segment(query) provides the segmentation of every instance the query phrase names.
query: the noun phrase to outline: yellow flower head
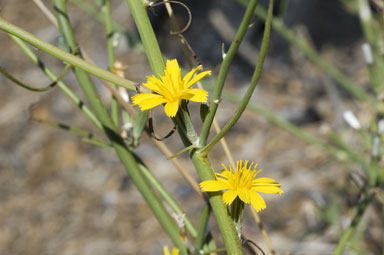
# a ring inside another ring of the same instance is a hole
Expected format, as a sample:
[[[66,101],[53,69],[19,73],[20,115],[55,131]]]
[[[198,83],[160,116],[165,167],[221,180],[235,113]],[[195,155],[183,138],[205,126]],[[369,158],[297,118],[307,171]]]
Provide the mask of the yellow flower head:
[[[151,109],[161,104],[165,103],[165,113],[170,117],[174,117],[178,110],[182,100],[186,100],[198,102],[207,102],[208,92],[202,89],[191,89],[192,85],[207,76],[211,75],[211,71],[205,71],[193,76],[202,69],[201,65],[190,71],[182,80],[181,75],[181,71],[176,59],[172,60],[167,60],[166,64],[165,75],[160,77],[162,79],[159,79],[153,76],[147,78],[147,82],[142,84],[156,93],[142,93],[132,97],[133,103],[134,105],[138,105],[142,111]]]
[[[226,190],[223,195],[223,200],[225,204],[229,205],[238,197],[245,203],[252,205],[257,212],[267,208],[264,200],[258,192],[278,194],[283,194],[283,190],[280,190],[281,184],[270,178],[255,178],[256,176],[261,170],[256,171],[257,164],[255,164],[252,170],[253,162],[248,166],[248,161],[243,162],[238,160],[236,163],[236,171],[235,173],[230,165],[229,170],[223,165],[224,168],[220,174],[216,172],[216,180],[212,180],[204,181],[200,184],[202,191],[214,192],[215,191]]]
[[[179,255],[179,250],[177,248],[173,248],[172,250],[172,254],[170,252],[168,246],[164,246],[163,251],[164,255],[175,255]]]

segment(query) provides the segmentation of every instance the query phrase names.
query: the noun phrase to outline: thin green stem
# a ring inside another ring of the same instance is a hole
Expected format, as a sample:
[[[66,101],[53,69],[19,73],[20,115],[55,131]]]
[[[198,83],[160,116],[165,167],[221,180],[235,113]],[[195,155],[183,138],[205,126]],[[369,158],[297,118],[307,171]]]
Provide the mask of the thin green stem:
[[[83,142],[93,146],[97,146],[97,147],[109,149],[114,149],[112,145],[105,143],[101,143],[101,142],[86,138],[83,138]]]
[[[251,0],[247,6],[247,8],[235,37],[224,59],[219,72],[211,100],[210,101],[209,111],[204,121],[200,137],[200,145],[205,146],[209,135],[210,129],[214,119],[220,100],[221,95],[228,72],[232,61],[249,27],[250,22],[254,14],[255,9],[259,1],[257,0]]]
[[[16,36],[10,35],[10,37],[20,48],[32,61],[34,63],[53,81],[57,80],[58,78],[49,68],[45,66],[43,62],[39,59],[35,53],[26,43]],[[60,80],[57,85],[67,96],[69,98],[73,101],[98,128],[102,130],[102,125],[93,112],[79,99],[76,95],[64,82]]]
[[[306,55],[308,59],[314,63],[327,74],[339,84],[357,98],[370,104],[374,107],[380,112],[384,112],[384,103],[380,102],[373,96],[362,89],[354,82],[348,78],[341,72],[321,57],[314,48],[309,45],[308,42],[293,33],[283,22],[280,18],[274,18],[272,22],[272,28],[277,32],[284,38],[293,46],[299,49]],[[265,20],[267,16],[267,12],[263,8],[259,6],[255,12],[257,16]],[[245,6],[250,0],[236,0]]]
[[[272,20],[273,16],[273,0],[269,0],[269,4],[267,18],[265,23],[265,27],[262,44],[261,46],[259,58],[249,87],[234,115],[227,122],[222,129],[201,151],[203,153],[208,153],[209,150],[226,135],[229,131],[236,123],[239,119],[246,108],[253,93],[256,87],[258,82],[261,75],[262,69],[264,63],[268,48],[270,36]]]
[[[363,216],[365,211],[370,203],[374,197],[374,193],[369,193],[371,194],[367,194],[363,201],[358,205],[356,213],[349,227],[345,230],[344,231],[342,235],[334,252],[334,255],[342,255],[345,248],[352,237],[357,227]]]
[[[358,7],[360,20],[363,32],[369,46],[367,50],[366,54],[371,56],[366,56],[370,78],[371,83],[374,90],[378,93],[382,92],[384,88],[384,72],[381,70],[384,70],[384,59],[381,50],[383,43],[383,31],[381,31],[378,21],[374,19],[369,2],[366,0],[355,0]]]
[[[142,40],[153,72],[157,76],[162,75],[165,67],[159,47],[142,1],[132,0],[127,0],[138,28]],[[228,215],[226,206],[223,204],[220,193],[218,192],[209,194],[210,198],[210,202],[215,215],[227,249],[228,254],[235,255],[241,255],[242,253],[241,244],[234,227],[233,223]],[[191,154],[192,160],[202,180],[214,179],[215,177],[212,167],[207,158],[192,152]],[[185,146],[189,146],[190,142],[183,131],[186,131],[185,128],[186,123],[178,123],[184,121],[180,118],[174,118],[177,123],[178,131],[184,142]]]
[[[169,193],[165,188],[164,186],[154,175],[144,164],[139,164],[139,167],[142,172],[143,175],[160,195],[177,215],[185,214],[177,202]],[[185,221],[185,225],[188,231],[194,239],[197,235],[197,231],[187,216],[186,215],[184,219]]]
[[[20,81],[0,66],[0,72],[7,78],[13,82],[17,85],[25,89],[35,92],[45,92],[55,87],[55,86],[63,77],[67,72],[70,67],[71,66],[67,64],[54,82],[44,87],[38,88],[37,88],[27,85],[24,83]]]
[[[239,255],[243,254],[240,240],[236,231],[235,226],[231,218],[228,213],[227,206],[223,203],[222,199],[221,192],[208,192],[207,194],[214,214],[224,241],[225,245],[227,249],[227,253],[233,255]],[[216,180],[215,174],[210,162],[206,156],[201,154],[197,150],[191,154],[193,162],[197,170],[198,175],[202,181],[211,180]]]
[[[115,61],[114,38],[113,39],[114,33],[114,31],[112,27],[111,10],[111,4],[110,0],[105,0],[102,9],[103,14],[104,12],[104,22],[106,31],[107,45],[108,57],[109,69],[112,73],[113,71]],[[119,108],[118,103],[115,97],[112,98],[111,109],[111,113],[112,119],[115,125],[119,127]]]
[[[139,0],[125,0],[128,4],[132,14],[141,38],[150,65],[153,73],[155,76],[159,77],[164,74],[165,67],[161,52],[154,32],[148,17],[143,1]],[[172,238],[172,236],[168,233],[174,243],[180,250],[181,254],[186,255],[188,254],[185,244],[181,241],[180,236]],[[139,113],[139,118],[140,122],[137,122],[137,124],[145,125],[145,120],[148,115],[148,111],[144,111]],[[138,127],[139,130],[143,130],[142,127]],[[169,218],[171,216],[168,214]]]
[[[152,71],[155,76],[160,77],[160,75],[164,75],[164,71],[165,67],[163,59],[155,34],[153,30],[147,14],[145,6],[143,1],[135,0],[125,0],[128,4],[136,24],[143,45]]]
[[[195,253],[196,255],[201,254],[201,249],[202,249],[204,244],[204,240],[206,236],[207,225],[208,223],[210,212],[211,209],[210,209],[209,205],[205,205],[203,208],[199,221],[199,227],[198,225],[197,235],[195,243]]]
[[[97,66],[93,65],[82,59],[60,49],[42,40],[22,29],[16,26],[9,23],[0,17],[0,29],[23,40],[24,41],[45,52],[58,58],[71,65],[81,69],[96,76],[100,78],[111,82],[119,86],[127,88],[128,90],[135,91],[135,82],[122,78]]]
[[[363,166],[367,167],[366,161],[357,153],[350,151],[351,150],[346,151],[338,148],[319,139],[314,136],[307,133],[295,125],[290,122],[280,118],[272,112],[266,109],[260,107],[253,103],[248,103],[247,108],[251,111],[261,115],[269,121],[277,126],[282,128],[306,142],[312,144],[328,153],[331,156],[339,160],[348,160],[354,162]],[[237,103],[242,103],[242,98],[236,94],[227,90],[224,90],[223,93],[224,98],[232,102]]]
[[[226,248],[220,248],[216,249],[205,251],[202,253],[199,254],[201,255],[205,255],[216,254],[221,252],[225,252],[226,250]],[[227,254],[229,254],[228,252]]]
[[[178,228],[176,224],[156,195],[151,189],[141,173],[137,161],[137,156],[132,154],[127,147],[123,139],[120,135],[118,129],[113,122],[101,101],[99,96],[96,91],[87,74],[75,68],[75,72],[78,79],[88,100],[90,101],[92,106],[103,125],[104,130],[116,152],[120,160],[125,167],[135,185],[144,198],[158,220],[171,239],[180,250],[182,254],[187,254],[186,248],[184,244],[180,239]],[[66,10],[65,0],[53,0],[55,7],[56,14],[58,17],[58,22],[61,23],[60,27],[66,26],[66,28],[61,31],[64,35],[68,43],[73,49],[74,41],[68,41],[74,37],[67,34],[72,33],[69,22]]]
[[[88,73],[80,68],[75,66],[74,70],[76,77],[86,96],[91,106],[96,113],[99,119],[103,124],[103,128],[116,131],[118,130],[117,126],[109,124],[110,117],[108,112],[103,104],[101,99]],[[70,51],[75,53],[76,55],[80,56],[80,53],[72,31],[70,22],[67,13],[66,0],[52,0],[53,5],[59,28],[65,39],[65,42],[69,48]],[[106,122],[109,125],[105,126]]]
[[[93,134],[92,132],[78,128],[58,122],[40,119],[33,119],[36,121],[43,124],[49,125],[49,126],[65,130],[72,133],[76,134],[88,140],[89,142],[93,142],[103,146],[104,147],[110,147],[110,145],[103,138]]]
[[[105,24],[105,20],[101,13],[100,12],[90,4],[83,0],[70,0],[70,2],[74,4],[93,18],[99,22]],[[138,41],[136,36],[131,33],[128,32],[124,27],[117,23],[112,20],[111,21],[112,27],[115,31],[128,37],[130,42],[135,44]]]

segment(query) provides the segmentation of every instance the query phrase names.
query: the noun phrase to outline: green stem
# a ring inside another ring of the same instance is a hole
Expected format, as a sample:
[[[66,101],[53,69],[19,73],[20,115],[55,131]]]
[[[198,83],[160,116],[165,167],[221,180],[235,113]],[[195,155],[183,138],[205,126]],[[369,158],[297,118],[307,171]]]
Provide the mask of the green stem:
[[[269,0],[269,4],[267,18],[265,23],[265,27],[262,44],[261,46],[259,58],[249,87],[235,113],[231,118],[224,126],[221,130],[201,151],[203,153],[208,153],[209,150],[226,135],[229,131],[236,123],[239,119],[246,108],[253,93],[256,87],[258,82],[261,75],[262,69],[264,63],[268,48],[270,36],[272,19],[273,19],[273,0]]]
[[[339,160],[349,160],[365,167],[367,167],[366,160],[362,159],[360,155],[349,150],[346,151],[342,149],[337,148],[319,139],[314,136],[307,133],[295,125],[285,120],[280,118],[272,112],[266,109],[260,107],[253,103],[248,103],[247,108],[251,111],[261,115],[274,124],[282,128],[306,142],[312,144],[321,149],[327,152],[331,156]],[[224,90],[223,93],[224,98],[235,103],[241,103],[243,98],[236,94],[227,90]]]
[[[75,72],[85,94],[94,109],[96,114],[103,125],[104,131],[110,140],[120,160],[125,167],[135,185],[144,198],[158,220],[171,239],[180,250],[182,254],[186,255],[187,251],[185,245],[180,239],[178,228],[176,224],[156,195],[145,180],[141,173],[137,163],[137,157],[130,152],[120,134],[118,129],[114,124],[104,106],[101,102],[100,98],[95,89],[87,74],[75,67]],[[73,37],[68,33],[72,33],[69,22],[66,10],[65,0],[53,0],[57,17],[60,24],[60,28],[65,27],[61,32],[63,33],[70,47],[73,49],[76,44],[75,41],[71,41]]]
[[[363,216],[366,209],[374,197],[374,193],[371,193],[366,195],[365,199],[358,205],[356,213],[350,225],[343,233],[334,252],[334,255],[342,255],[343,251],[353,235],[359,223]]]
[[[26,43],[16,36],[10,35],[10,37],[32,61],[34,63],[52,80],[54,81],[59,78],[47,67],[44,64],[37,56],[34,51],[30,49],[30,48]],[[58,81],[57,85],[67,96],[69,98],[73,101],[98,128],[102,130],[102,125],[93,112],[86,106],[66,84],[62,81]]]
[[[70,0],[70,2],[74,4],[99,22],[104,24],[105,26],[105,18],[101,15],[99,11],[85,1],[83,0]],[[112,29],[122,34],[127,34],[125,28],[115,22],[111,21]],[[133,35],[129,35],[127,36],[131,36]]]
[[[29,43],[35,47],[56,57],[71,65],[81,69],[96,76],[100,78],[111,82],[115,84],[126,88],[132,91],[135,91],[135,82],[122,78],[97,66],[93,65],[82,59],[64,51],[42,40],[22,29],[9,23],[0,17],[0,29],[23,40],[24,41]]]
[[[146,51],[153,73],[158,76],[163,74],[164,68],[165,68],[161,53],[155,36],[142,1],[138,0],[127,0],[133,15]],[[216,193],[209,194],[210,198],[210,202],[218,222],[228,253],[232,255],[241,255],[242,253],[241,244],[234,227],[233,223],[228,215],[226,206],[223,204],[220,193],[216,192]],[[197,153],[191,153],[192,160],[202,180],[214,179],[215,176],[212,168],[206,157],[202,157]],[[185,140],[185,133],[179,133],[187,147],[190,145],[188,140]],[[185,127],[185,123],[177,123],[179,124]],[[183,121],[179,118],[174,118],[179,121]],[[181,130],[178,125],[178,130]]]
[[[224,241],[225,245],[227,249],[227,253],[233,255],[239,255],[243,254],[240,240],[232,220],[228,213],[227,206],[223,204],[222,197],[222,192],[208,192],[207,194],[214,214]],[[214,171],[208,159],[205,155],[201,155],[198,151],[192,152],[192,160],[197,170],[198,174],[202,181],[210,180],[214,180],[216,179]]]
[[[143,164],[139,164],[140,170],[141,170],[143,175],[159,193],[161,196],[168,204],[174,212],[175,213],[179,215],[181,214],[185,214],[176,201],[168,192],[165,188],[163,184],[159,182],[159,181],[147,167]],[[185,218],[185,225],[188,231],[194,239],[197,235],[197,232],[195,228],[192,223],[186,215]]]
[[[111,10],[111,4],[110,0],[105,0],[102,9],[103,14],[104,12],[104,21],[106,32],[108,57],[109,69],[112,73],[115,60],[115,52],[113,43],[114,37],[113,39],[114,31],[112,27]],[[112,98],[111,109],[111,113],[112,119],[115,125],[119,127],[119,108],[118,103],[115,97]]]
[[[368,63],[368,67],[370,78],[370,80],[375,91],[378,93],[382,92],[384,88],[384,72],[381,70],[384,70],[384,59],[382,55],[381,50],[383,42],[383,31],[381,31],[379,23],[375,20],[372,16],[371,8],[367,0],[356,0],[358,6],[360,19],[361,24],[364,35],[368,43],[370,52],[372,57],[372,62]]]
[[[251,0],[247,6],[247,8],[235,37],[224,59],[219,72],[211,100],[210,101],[209,111],[204,121],[200,137],[200,145],[205,146],[209,135],[210,129],[214,119],[217,110],[221,95],[228,72],[232,61],[249,27],[250,22],[254,14],[255,9],[259,1],[257,0]]]
[[[210,209],[209,205],[205,205],[203,209],[199,220],[199,224],[197,232],[197,235],[195,243],[195,254],[202,254],[200,253],[202,249],[204,244],[204,240],[206,235],[206,231],[210,213]]]
[[[90,142],[93,142],[99,144],[104,146],[102,147],[110,147],[110,145],[102,138],[88,131],[71,126],[61,123],[53,121],[46,120],[40,119],[33,119],[36,121],[43,124],[49,125],[49,126],[65,130],[72,133],[76,134],[86,139]]]
[[[17,79],[8,72],[3,68],[0,65],[0,72],[7,78],[13,82],[17,85],[25,89],[36,92],[45,92],[55,87],[55,86],[63,77],[67,72],[70,67],[71,66],[67,64],[55,81],[47,86],[40,88],[36,88],[25,84]]]
[[[300,50],[306,55],[308,59],[314,63],[334,80],[353,95],[357,98],[370,104],[374,107],[380,112],[384,112],[384,104],[368,93],[359,87],[356,83],[349,79],[342,73],[331,64],[329,63],[320,56],[313,47],[312,47],[303,39],[294,34],[283,22],[280,18],[275,18],[272,22],[272,28],[277,32],[284,38],[292,45]],[[257,16],[265,20],[268,13],[262,7],[258,7],[255,12]],[[249,0],[236,0],[245,6]]]
[[[155,34],[153,30],[146,11],[143,1],[139,0],[125,0],[128,4],[136,24],[143,45],[152,70],[153,74],[159,78],[161,74],[164,75],[164,71],[165,67],[163,59]]]

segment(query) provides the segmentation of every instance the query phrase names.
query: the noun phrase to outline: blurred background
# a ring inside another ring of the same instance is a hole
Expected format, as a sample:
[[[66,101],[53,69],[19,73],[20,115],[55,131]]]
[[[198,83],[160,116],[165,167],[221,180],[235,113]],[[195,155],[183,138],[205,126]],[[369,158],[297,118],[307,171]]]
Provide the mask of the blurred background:
[[[162,246],[172,244],[135,188],[113,151],[94,147],[85,143],[74,134],[37,123],[31,119],[32,110],[35,116],[98,132],[77,107],[58,88],[42,93],[34,93],[16,86],[0,74],[0,255],[7,255],[62,255],[129,255],[162,254]],[[247,110],[238,123],[226,137],[235,160],[250,160],[258,163],[263,175],[279,180],[285,193],[281,196],[265,195],[267,209],[261,212],[260,216],[278,254],[331,254],[337,243],[342,229],[348,225],[352,216],[351,208],[358,200],[358,190],[351,180],[351,170],[359,172],[359,168],[336,160],[316,147],[305,142],[269,122],[263,116]],[[343,121],[342,115],[345,110],[354,111],[362,126],[367,126],[374,117],[367,105],[356,100],[274,30],[262,76],[251,102],[273,112],[282,119],[290,121],[316,137],[325,138],[330,131],[337,132],[351,148],[360,146],[357,133]],[[276,2],[275,12],[298,38],[306,39],[322,57],[363,88],[369,90],[368,74],[361,49],[363,39],[358,17],[341,1],[329,0],[291,0]],[[191,27],[183,33],[206,70],[211,69],[216,76],[222,60],[222,43],[227,51],[245,9],[241,4],[233,0],[220,1],[182,0],[191,10],[193,17]],[[153,145],[145,135],[137,152],[174,196],[194,222],[197,222],[203,203],[169,161]],[[107,68],[106,36],[104,26],[95,18],[98,12],[98,1],[79,1],[68,1],[70,17],[78,43],[100,67]],[[151,72],[127,5],[125,1],[115,0],[112,4],[112,17],[125,31],[117,38],[116,57],[127,66],[126,78],[142,83]],[[34,34],[49,43],[56,44],[59,33],[33,1],[15,0],[0,0],[1,15],[4,19]],[[257,60],[264,25],[261,19],[256,17],[233,63],[226,84],[227,89],[242,97],[249,83]],[[0,65],[30,86],[43,87],[51,82],[23,53],[4,32],[0,32]],[[372,207],[366,213],[367,220],[362,222],[361,242],[354,244],[346,254],[382,254],[382,219]],[[148,11],[166,59],[177,58],[184,68],[188,69],[176,36],[169,35],[170,21],[163,5]],[[250,212],[246,210],[244,234],[267,252],[266,245]],[[153,112],[155,130],[161,137],[173,127],[161,109]],[[234,111],[235,105],[225,98],[220,105],[217,117],[219,124],[225,123]],[[209,156],[216,170],[229,163],[218,144]],[[36,50],[41,59],[58,74],[63,67],[63,62]],[[173,152],[180,151],[182,145],[176,134],[165,141]],[[181,28],[187,21],[186,11],[178,6],[173,6]],[[70,71],[63,79],[83,99],[73,75]],[[178,158],[194,178],[198,178],[187,156],[183,154]],[[94,79],[106,104],[110,104],[111,96],[98,80]],[[198,127],[200,122],[198,105],[191,103],[192,111]],[[94,8],[96,14],[91,15],[81,3]],[[214,232],[217,228],[213,220],[210,225]],[[42,1],[51,9],[51,1]],[[214,75],[205,84],[213,84]],[[260,1],[264,7],[268,1]]]

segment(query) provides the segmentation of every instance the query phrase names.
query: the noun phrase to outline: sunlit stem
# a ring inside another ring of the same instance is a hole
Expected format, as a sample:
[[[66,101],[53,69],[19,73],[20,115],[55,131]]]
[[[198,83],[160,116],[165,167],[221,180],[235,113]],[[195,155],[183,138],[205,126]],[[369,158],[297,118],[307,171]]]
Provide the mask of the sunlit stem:
[[[42,40],[22,29],[16,26],[9,23],[0,17],[0,29],[23,40],[24,41],[29,43],[35,47],[66,62],[73,66],[77,67],[100,78],[111,82],[119,86],[127,88],[128,90],[135,91],[135,82],[122,78],[112,73],[101,68],[91,64],[84,60],[60,49]]]
[[[57,86],[67,95],[67,97],[71,99],[85,114],[99,129],[102,129],[102,125],[95,115],[76,95],[62,80],[57,82]],[[59,79],[49,68],[44,65],[34,52],[26,43],[16,36],[10,35],[10,37],[36,65],[53,81]]]
[[[255,89],[261,75],[262,69],[267,52],[269,43],[273,13],[273,0],[269,0],[269,4],[267,18],[265,24],[265,28],[259,57],[258,62],[249,87],[235,113],[230,120],[229,119],[222,129],[201,151],[201,153],[205,154],[218,142],[223,138],[236,123],[239,119],[246,108],[253,93]]]
[[[209,135],[211,126],[215,116],[221,96],[225,81],[232,61],[249,27],[250,22],[254,14],[255,9],[258,3],[258,0],[251,0],[247,6],[247,8],[241,23],[233,41],[224,59],[220,69],[214,89],[212,97],[210,101],[209,112],[206,117],[203,125],[200,137],[200,145],[205,146]]]
[[[103,104],[93,85],[87,77],[87,74],[75,69],[78,80],[87,98],[91,103],[98,118],[102,123],[104,131],[110,140],[120,160],[129,174],[133,182],[138,190],[142,195],[158,220],[171,239],[181,251],[183,254],[187,254],[186,249],[183,243],[180,239],[178,227],[157,196],[152,190],[140,172],[138,164],[138,157],[131,152],[127,147],[123,139],[119,133],[119,129],[114,124]],[[66,0],[53,0],[54,6],[61,31],[64,35],[67,42],[73,50],[76,44],[71,35],[72,31],[70,26],[66,9]]]
[[[107,43],[108,58],[109,70],[113,72],[113,66],[115,62],[114,38],[114,32],[112,27],[111,10],[111,4],[110,0],[105,0],[102,9],[102,11],[104,15],[104,21],[106,33]],[[119,126],[119,113],[118,108],[119,110],[118,102],[115,97],[112,98],[111,109],[111,116],[113,121],[116,126]]]

